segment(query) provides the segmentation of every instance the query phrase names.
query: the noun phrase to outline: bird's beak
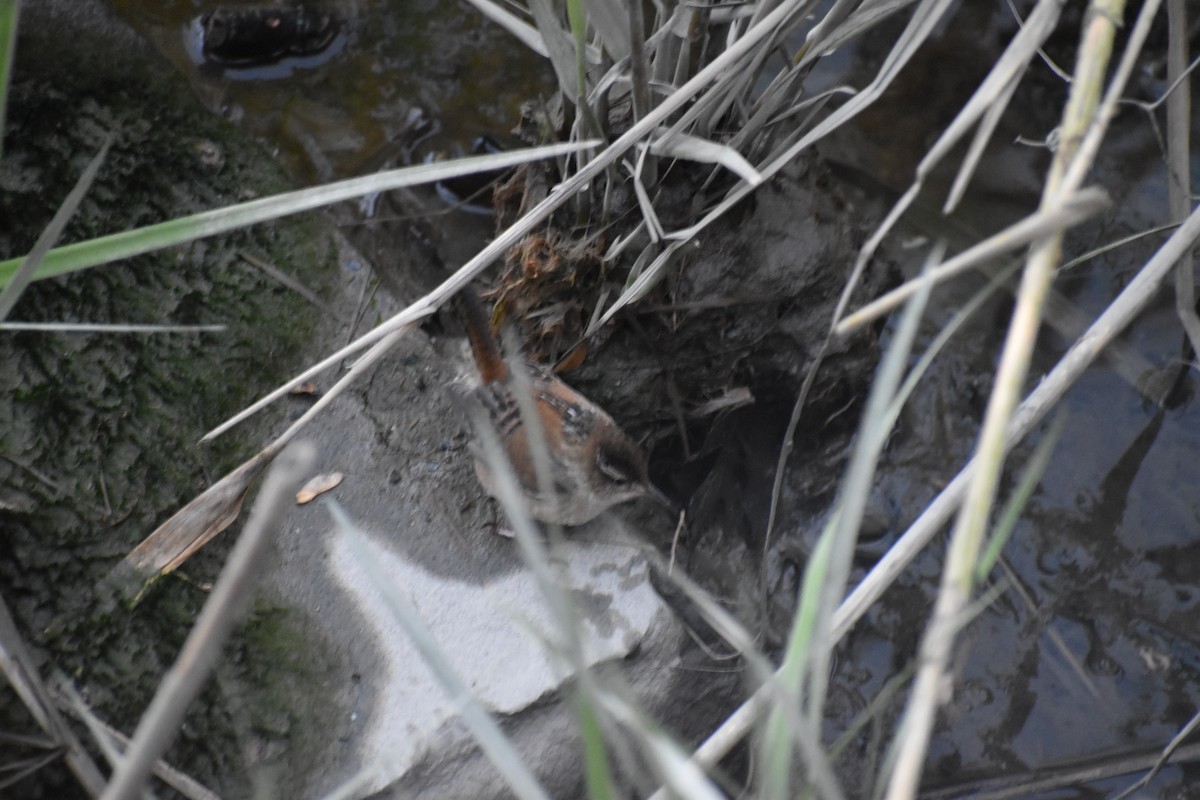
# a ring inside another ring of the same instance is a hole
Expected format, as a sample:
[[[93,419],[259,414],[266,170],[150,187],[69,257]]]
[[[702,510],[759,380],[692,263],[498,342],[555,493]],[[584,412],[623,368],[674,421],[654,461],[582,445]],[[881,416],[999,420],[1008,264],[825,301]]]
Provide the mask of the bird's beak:
[[[661,490],[651,482],[647,481],[646,485],[647,495],[655,500],[671,511],[672,514],[678,514],[681,509],[676,503]]]

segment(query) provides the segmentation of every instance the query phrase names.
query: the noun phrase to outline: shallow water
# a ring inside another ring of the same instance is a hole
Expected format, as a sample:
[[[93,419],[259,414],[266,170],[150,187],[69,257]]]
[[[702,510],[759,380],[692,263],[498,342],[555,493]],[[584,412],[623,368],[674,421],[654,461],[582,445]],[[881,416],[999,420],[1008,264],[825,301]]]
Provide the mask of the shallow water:
[[[486,132],[504,141],[517,121],[520,103],[548,91],[554,77],[545,63],[465,4],[427,0],[420,2],[343,0],[319,5],[341,25],[337,36],[322,53],[284,60],[274,67],[228,68],[201,63],[194,31],[197,19],[214,9],[239,7],[231,3],[179,0],[114,0],[116,10],[155,42],[165,55],[191,75],[198,91],[217,109],[259,137],[298,175],[309,180],[328,180],[365,173],[411,158],[419,142],[426,142],[418,157],[432,149],[467,151],[475,138]]]
[[[1200,693],[1196,669],[1200,631],[1194,611],[1200,547],[1200,506],[1195,491],[1200,471],[1195,455],[1200,412],[1192,401],[1195,383],[1168,286],[1123,337],[1139,369],[1158,370],[1166,386],[1178,379],[1179,394],[1160,410],[1102,358],[1071,390],[1059,409],[1064,425],[1051,462],[1004,552],[1007,566],[993,571],[992,582],[1008,588],[966,628],[959,640],[955,695],[944,709],[931,750],[927,783],[952,785],[977,777],[1033,771],[1091,756],[1158,751],[1196,711]],[[980,417],[998,344],[1004,334],[1008,303],[1000,303],[961,336],[916,398],[891,444],[879,484],[882,506],[892,511],[890,536],[901,533],[930,495],[954,474]],[[1116,200],[1109,211],[1067,236],[1064,260],[1165,221],[1167,177],[1154,130],[1145,114],[1129,108],[1115,120],[1091,182],[1106,188]],[[991,232],[1034,203],[1048,156],[1041,150],[1014,143],[1016,136],[1041,140],[1056,124],[1054,105],[1035,100],[1056,88],[1043,69],[1018,96],[983,164],[976,190],[956,219],[982,234]],[[870,688],[914,656],[913,613],[927,613],[942,545],[937,543],[884,599],[847,645],[842,673],[868,700]],[[949,86],[935,66],[917,64],[865,123],[851,158],[898,193],[911,176],[912,154],[920,151],[886,122],[904,115],[916,93]],[[1054,282],[1056,290],[1090,323],[1169,233],[1160,233],[1077,266]],[[956,32],[977,29],[959,19],[932,47],[934,57],[956,52],[967,62],[955,68],[973,75],[995,55],[956,39]],[[1032,387],[1070,344],[1060,332],[1043,334],[1027,386]],[[1137,775],[1045,794],[1018,796],[1087,797],[1127,786]],[[1156,797],[1189,785],[1187,768],[1168,767],[1147,790]],[[1001,497],[1011,491],[1041,432],[1014,452]],[[1128,89],[1130,97],[1149,101],[1163,86],[1144,68]],[[951,287],[930,316],[945,316],[966,295]]]

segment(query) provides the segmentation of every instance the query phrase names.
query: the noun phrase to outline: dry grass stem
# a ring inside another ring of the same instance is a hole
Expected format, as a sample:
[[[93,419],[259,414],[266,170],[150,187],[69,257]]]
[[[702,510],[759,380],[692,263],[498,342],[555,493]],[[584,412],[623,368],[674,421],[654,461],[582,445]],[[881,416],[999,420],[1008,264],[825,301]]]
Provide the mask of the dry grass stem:
[[[1150,768],[1146,775],[1112,799],[1115,800],[1124,800],[1149,784],[1163,767],[1172,762],[1173,758],[1179,753],[1184,741],[1200,727],[1200,711],[1184,725],[1163,750]],[[1193,746],[1193,752],[1200,746]],[[1200,756],[1199,752],[1191,758]]]
[[[896,741],[896,758],[885,796],[888,800],[908,800],[916,795],[937,710],[947,697],[948,667],[958,627],[972,596],[974,573],[1009,440],[1008,429],[1028,368],[1044,307],[1044,300],[1061,257],[1061,233],[1052,235],[1033,247],[1028,259],[973,461],[976,466],[949,543],[941,584],[930,621],[920,647],[920,665]],[[1041,209],[1058,208],[1065,198],[1063,178],[1096,111],[1123,2],[1098,0],[1090,6],[1074,78],[1063,117],[1061,141],[1046,182]]]
[[[1005,87],[1024,72],[1041,45],[1055,28],[1064,0],[1040,0],[1018,33],[1009,44],[980,86],[918,165],[914,182],[898,201],[861,249],[834,314],[833,325],[841,320],[859,283],[863,272],[884,239],[920,193],[928,177],[942,160],[949,155],[975,124],[987,114],[992,105],[1004,96]]]
[[[1141,755],[1128,755],[1118,754],[1090,760],[1085,763],[1039,770],[1034,774],[1009,775],[934,789],[921,793],[921,800],[957,800],[968,797],[972,800],[1019,800],[1064,789],[1069,789],[1151,768],[1156,758],[1155,754]],[[1177,764],[1200,762],[1200,743],[1181,748],[1172,755],[1168,763]]]
[[[894,289],[838,322],[834,329],[836,335],[845,335],[874,321],[892,310],[918,290],[960,274],[970,268],[979,266],[1001,255],[1062,231],[1083,221],[1110,206],[1111,202],[1106,192],[1098,188],[1087,188],[1064,198],[1060,204],[1051,209],[1039,211],[978,243],[932,270],[926,272]]]
[[[213,439],[281,397],[300,384],[401,327],[424,319],[434,311],[599,175],[714,82],[730,74],[739,61],[776,32],[801,4],[794,1],[778,6],[693,77],[661,101],[655,108],[555,189],[434,290],[344,348],[312,366],[206,434],[202,441]],[[856,97],[822,124],[818,135],[811,134],[759,170],[764,180],[770,178],[807,146],[847,121],[873,101],[915,51],[920,41],[909,35],[888,60],[889,72],[878,75],[866,97]],[[671,245],[655,264],[665,265],[672,253],[749,193],[754,187],[740,183],[721,204],[698,223],[669,237],[682,240]],[[934,18],[920,17],[917,34],[927,36],[950,3],[940,0],[934,7]],[[640,290],[644,293],[658,276],[642,276]],[[623,294],[616,307],[629,303]],[[579,146],[595,146],[595,142],[581,142]],[[683,130],[681,125],[673,125],[671,131]],[[614,308],[603,319],[611,318]]]
[[[787,7],[780,7],[734,45],[665,99],[654,109],[574,174],[553,189],[549,195],[515,222],[439,286],[349,345],[312,366],[206,434],[201,441],[213,439],[286,394],[291,389],[403,326],[418,322],[431,314],[493,262],[504,254],[590,182],[728,69],[760,40],[767,37],[787,15]],[[596,142],[582,142],[580,146],[595,146]]]
[[[1167,98],[1168,196],[1171,220],[1180,221],[1188,216],[1192,203],[1190,157],[1191,102],[1188,72],[1188,18],[1186,0],[1167,0],[1169,38],[1168,47],[1168,81],[1176,87]],[[1189,251],[1181,259],[1176,268],[1175,279],[1176,310],[1194,353],[1200,354],[1200,318],[1197,314],[1192,255]]]
[[[1017,410],[1008,431],[1008,443],[1010,447],[1028,434],[1111,342],[1153,299],[1181,253],[1194,246],[1200,238],[1200,210],[1196,210],[1163,246],[1030,394]],[[842,603],[835,613],[831,635],[835,640],[844,637],[850,629],[883,594],[948,521],[964,498],[968,480],[976,467],[972,459],[939,494]],[[714,765],[745,737],[765,709],[770,707],[767,693],[760,689],[729,716],[697,750],[694,756],[703,765]]]
[[[1077,146],[1075,155],[1062,178],[1060,189],[1063,193],[1077,190],[1092,167],[1101,143],[1120,103],[1161,4],[1161,0],[1147,0],[1141,7],[1136,22],[1129,32],[1124,52],[1115,70],[1099,107]]]
[[[225,324],[197,325],[122,324],[64,323],[1,322],[0,331],[24,331],[66,333],[148,334],[169,333],[220,333],[228,329]]]
[[[292,291],[331,318],[339,320],[339,315],[326,303],[319,298],[315,293],[296,278],[267,261],[255,255],[244,250],[238,250],[238,256],[244,261],[280,284]]]

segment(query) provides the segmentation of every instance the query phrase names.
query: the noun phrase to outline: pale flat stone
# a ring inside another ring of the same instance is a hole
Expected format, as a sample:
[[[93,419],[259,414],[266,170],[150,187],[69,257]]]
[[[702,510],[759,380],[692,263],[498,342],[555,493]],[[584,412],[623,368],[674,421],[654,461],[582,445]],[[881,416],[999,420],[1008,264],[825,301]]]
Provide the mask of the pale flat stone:
[[[462,680],[491,712],[502,716],[517,713],[557,689],[570,676],[533,632],[553,632],[554,620],[530,570],[517,571],[484,583],[459,581],[434,574],[405,559],[377,537],[367,537],[370,556],[409,598]],[[361,752],[361,763],[381,765],[373,789],[380,789],[401,776],[429,751],[435,737],[457,713],[455,704],[449,701],[350,548],[344,533],[329,534],[329,567],[337,583],[360,611],[365,632],[382,654],[386,668],[370,678],[378,694]],[[590,664],[626,657],[646,634],[664,605],[649,583],[647,565],[637,549],[626,545],[567,542],[559,555],[563,576],[582,616],[585,654]]]

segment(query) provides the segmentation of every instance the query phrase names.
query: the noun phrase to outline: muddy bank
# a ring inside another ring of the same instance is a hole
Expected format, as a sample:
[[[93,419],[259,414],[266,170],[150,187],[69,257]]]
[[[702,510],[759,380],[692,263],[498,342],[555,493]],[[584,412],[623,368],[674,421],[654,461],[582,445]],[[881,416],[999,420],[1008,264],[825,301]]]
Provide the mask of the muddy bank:
[[[28,288],[10,318],[19,321],[226,325],[224,332],[150,335],[7,333],[0,337],[3,391],[0,475],[4,503],[0,516],[0,589],[47,678],[55,668],[71,676],[103,720],[130,733],[206,596],[198,586],[214,579],[228,543],[219,539],[175,577],[160,582],[136,608],[108,595],[104,579],[123,555],[196,492],[254,451],[235,437],[208,448],[196,445],[203,432],[299,364],[320,316],[314,307],[242,259],[243,252],[281,266],[320,294],[338,254],[326,227],[310,217],[289,220],[37,283]],[[0,216],[6,221],[0,247],[5,258],[25,254],[87,162],[111,135],[112,148],[94,186],[67,227],[63,242],[111,233],[283,190],[289,185],[268,155],[191,99],[187,86],[98,4],[32,4],[23,9],[0,168]],[[186,731],[168,756],[220,791],[232,790],[223,777],[241,772],[239,751],[271,751],[284,737],[300,753],[306,738],[293,728],[295,692],[320,682],[325,662],[318,643],[305,640],[303,612],[264,600],[234,643],[221,674],[189,717]],[[21,797],[72,797],[79,792],[58,764],[21,783]],[[33,732],[36,727],[18,702],[4,702],[5,730]]]

